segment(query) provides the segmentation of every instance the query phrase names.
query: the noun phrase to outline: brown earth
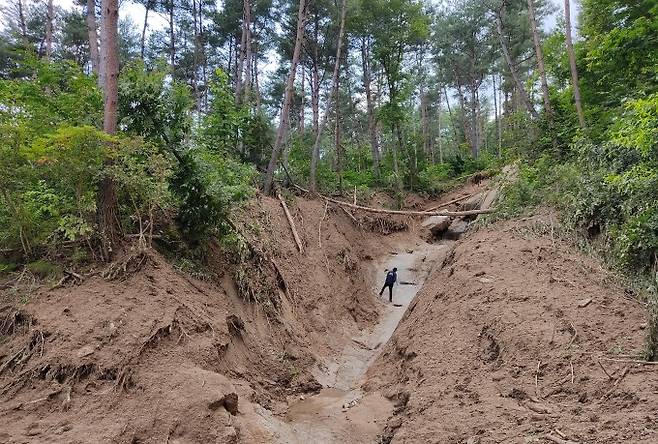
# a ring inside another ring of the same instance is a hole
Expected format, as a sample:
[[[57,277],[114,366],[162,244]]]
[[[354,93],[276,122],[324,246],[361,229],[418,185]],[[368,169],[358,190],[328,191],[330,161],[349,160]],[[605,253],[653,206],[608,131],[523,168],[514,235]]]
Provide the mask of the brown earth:
[[[547,433],[557,442],[604,443],[658,443],[658,367],[607,360],[635,357],[642,351],[646,324],[645,308],[628,296],[604,270],[598,262],[577,252],[572,245],[552,237],[555,217],[548,215],[497,223],[472,233],[457,244],[456,248],[428,279],[376,363],[368,371],[367,390],[381,390],[399,403],[396,414],[389,420],[385,440],[397,443],[548,443]]]
[[[644,339],[645,307],[631,300],[595,260],[583,257],[570,245],[553,237],[552,215],[499,223],[475,231],[457,243],[434,240],[416,219],[354,214],[317,200],[288,196],[287,200],[305,249],[299,253],[278,200],[260,197],[244,210],[238,225],[248,242],[241,244],[241,262],[215,246],[208,251],[208,267],[192,275],[179,271],[153,250],[137,256],[123,269],[90,270],[83,283],[49,291],[47,286],[10,286],[0,307],[0,442],[17,443],[244,443],[429,442],[435,443],[546,442],[544,436],[579,442],[657,442],[658,379],[653,367],[610,361],[638,354]],[[401,307],[384,304],[377,297],[384,267],[399,266],[404,284],[396,288],[395,300]],[[488,186],[485,180],[441,197],[443,203]],[[404,203],[409,208],[427,208],[437,204],[411,195]],[[374,196],[371,206],[391,204],[385,196]]]
[[[420,234],[408,229],[408,219],[360,215],[355,219],[340,208],[320,201],[288,196],[288,203],[305,248],[303,253],[298,252],[279,200],[260,197],[244,210],[239,226],[252,248],[242,248],[243,263],[236,263],[216,246],[209,251],[209,269],[196,273],[202,280],[179,271],[155,251],[127,254],[120,262],[105,270],[88,270],[83,283],[68,279],[64,288],[49,290],[53,282],[35,287],[32,277],[20,272],[4,285],[0,314],[0,442],[151,443],[264,442],[272,436],[253,419],[262,413],[285,417],[289,398],[318,392],[322,387],[316,378],[357,332],[375,325],[384,308],[372,290],[374,259],[386,254],[405,239],[417,240]]]

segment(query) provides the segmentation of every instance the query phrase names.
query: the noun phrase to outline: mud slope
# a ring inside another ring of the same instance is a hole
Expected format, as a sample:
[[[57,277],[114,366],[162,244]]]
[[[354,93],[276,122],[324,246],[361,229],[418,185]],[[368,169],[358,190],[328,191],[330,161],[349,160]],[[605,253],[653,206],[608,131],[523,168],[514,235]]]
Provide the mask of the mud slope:
[[[548,443],[547,433],[557,442],[602,443],[658,443],[658,372],[656,367],[611,361],[637,354],[643,347],[645,310],[611,283],[598,263],[577,253],[573,248],[551,237],[551,216],[538,217],[501,223],[472,233],[461,241],[442,266],[435,269],[369,373],[368,391],[381,390],[390,398],[398,400],[396,414],[389,419],[386,439],[398,443]]]
[[[318,392],[321,386],[312,373],[363,328],[376,324],[381,308],[371,288],[372,258],[386,253],[392,241],[387,234],[406,228],[404,221],[361,220],[359,227],[343,210],[301,198],[290,199],[289,205],[304,244],[304,253],[298,252],[280,205],[277,199],[260,198],[244,212],[240,226],[253,249],[264,255],[247,257],[241,268],[219,252],[210,257],[215,278],[211,281],[198,280],[177,271],[154,251],[131,261],[124,276],[121,266],[112,270],[119,273],[112,281],[92,274],[81,284],[49,291],[47,285],[0,306],[0,442],[77,443],[190,443],[263,442],[267,439],[253,423],[253,416],[265,410],[277,416],[285,410],[287,397]]]

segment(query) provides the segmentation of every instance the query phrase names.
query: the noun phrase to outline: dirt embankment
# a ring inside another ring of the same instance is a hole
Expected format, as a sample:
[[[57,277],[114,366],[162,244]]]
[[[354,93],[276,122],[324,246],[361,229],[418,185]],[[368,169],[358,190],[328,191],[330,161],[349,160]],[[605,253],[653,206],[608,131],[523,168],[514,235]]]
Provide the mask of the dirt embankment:
[[[122,267],[114,268],[113,281],[94,274],[80,284],[54,290],[42,288],[0,308],[0,442],[153,443],[263,442],[269,440],[252,421],[264,408],[278,415],[285,410],[287,396],[318,392],[321,386],[312,374],[357,331],[376,322],[381,309],[371,289],[371,260],[389,249],[388,233],[404,227],[404,221],[368,218],[358,227],[350,215],[330,204],[298,198],[289,206],[305,247],[303,254],[298,252],[278,199],[261,198],[245,212],[241,229],[251,244],[249,258],[240,268],[220,255],[210,258],[217,276],[214,281],[200,281],[178,271],[153,251],[134,259],[124,275]]]
[[[79,285],[21,295],[23,302],[0,307],[0,442],[222,443],[227,442],[385,442],[431,443],[658,442],[658,367],[629,362],[643,348],[646,309],[620,289],[598,263],[553,236],[554,217],[548,215],[498,223],[471,233],[457,243],[436,241],[420,223],[387,217],[354,216],[335,206],[300,198],[288,203],[303,244],[300,254],[278,200],[261,198],[245,211],[240,228],[248,241],[239,264],[218,253],[210,257],[215,280],[201,281],[179,272],[154,252],[136,258],[126,269],[139,265],[140,271],[124,274],[122,266],[111,268],[112,281],[95,274]],[[376,294],[383,267],[399,266],[404,287],[398,289],[399,307],[382,305]],[[456,222],[443,232],[437,219],[432,227],[451,240],[467,227],[467,221]],[[444,202],[473,194],[477,187],[473,185],[444,197]],[[425,209],[437,204],[415,200],[409,205]]]
[[[498,223],[473,233],[462,240],[441,267],[437,267],[411,305],[395,333],[368,374],[367,390],[381,390],[397,402],[396,413],[388,422],[385,440],[402,443],[528,443],[569,442],[592,443],[658,443],[658,373],[656,367],[616,361],[635,356],[642,350],[645,334],[645,308],[628,297],[613,281],[596,261],[582,256],[572,246],[552,237],[553,217],[538,216],[532,218]]]

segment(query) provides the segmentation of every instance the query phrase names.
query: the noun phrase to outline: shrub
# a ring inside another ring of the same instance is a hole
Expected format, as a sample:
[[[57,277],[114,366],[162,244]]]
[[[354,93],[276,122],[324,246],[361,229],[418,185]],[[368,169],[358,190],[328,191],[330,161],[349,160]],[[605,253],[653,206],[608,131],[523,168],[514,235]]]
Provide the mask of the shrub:
[[[222,156],[202,147],[198,147],[185,153],[181,158],[176,172],[171,181],[173,191],[178,200],[178,210],[176,220],[187,240],[196,244],[205,237],[211,234],[221,234],[227,231],[227,223],[230,211],[236,204],[252,195],[255,189],[251,186],[256,174],[254,168],[236,161],[229,156]]]
[[[115,180],[120,201],[119,213],[125,229],[152,227],[155,209],[169,207],[168,181],[172,164],[156,148],[137,139],[112,137],[91,127],[61,127],[53,133],[36,139],[32,144],[11,151],[10,158],[0,158],[0,170],[10,170],[13,163],[20,166],[9,176],[3,179],[5,187],[0,195],[0,238],[7,246],[20,248],[28,255],[34,250],[60,240],[76,241],[93,239],[96,231],[96,203],[98,199],[98,185],[103,178],[109,176]]]
[[[439,194],[445,191],[449,185],[449,181],[454,175],[453,165],[448,163],[429,165],[418,174],[418,183],[419,189],[433,195]]]

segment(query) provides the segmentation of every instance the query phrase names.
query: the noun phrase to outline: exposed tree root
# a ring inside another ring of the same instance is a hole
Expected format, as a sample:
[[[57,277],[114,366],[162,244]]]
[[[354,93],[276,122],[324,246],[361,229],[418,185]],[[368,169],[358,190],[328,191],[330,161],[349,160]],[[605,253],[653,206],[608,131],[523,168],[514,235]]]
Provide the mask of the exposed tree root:
[[[116,380],[116,383],[113,389],[118,392],[122,392],[126,391],[131,388],[134,384],[132,377],[133,372],[131,367],[127,366],[121,370]]]
[[[6,306],[0,309],[0,336],[12,336],[16,334],[21,330],[28,331],[34,322],[34,320],[30,314],[20,309],[15,309],[12,305]]]
[[[360,218],[359,219],[359,226],[363,227],[369,231],[386,235],[397,232],[406,231],[409,225],[404,222],[399,222],[386,217],[370,216],[365,216]]]
[[[119,261],[112,263],[102,274],[103,278],[109,281],[119,279],[119,278],[124,279],[133,274],[141,270],[143,267],[151,258],[149,254],[146,250],[140,249],[138,252],[129,254]]]
[[[40,330],[35,330],[32,334],[27,344],[7,359],[0,367],[0,374],[7,370],[11,370],[22,367],[30,359],[34,353],[39,353],[42,357],[44,352],[45,338],[48,334],[43,332]]]
[[[244,300],[255,303],[262,307],[268,316],[276,316],[281,303],[277,288],[283,292],[294,307],[294,298],[290,291],[286,280],[280,268],[276,262],[250,240],[233,222],[229,220],[229,225],[242,239],[247,247],[249,255],[241,260],[234,273],[234,277],[239,293]]]
[[[81,275],[72,271],[66,270],[64,272],[64,276],[52,287],[49,289],[52,290],[65,286],[69,283],[72,283],[74,285],[79,285],[84,281],[84,277]]]

